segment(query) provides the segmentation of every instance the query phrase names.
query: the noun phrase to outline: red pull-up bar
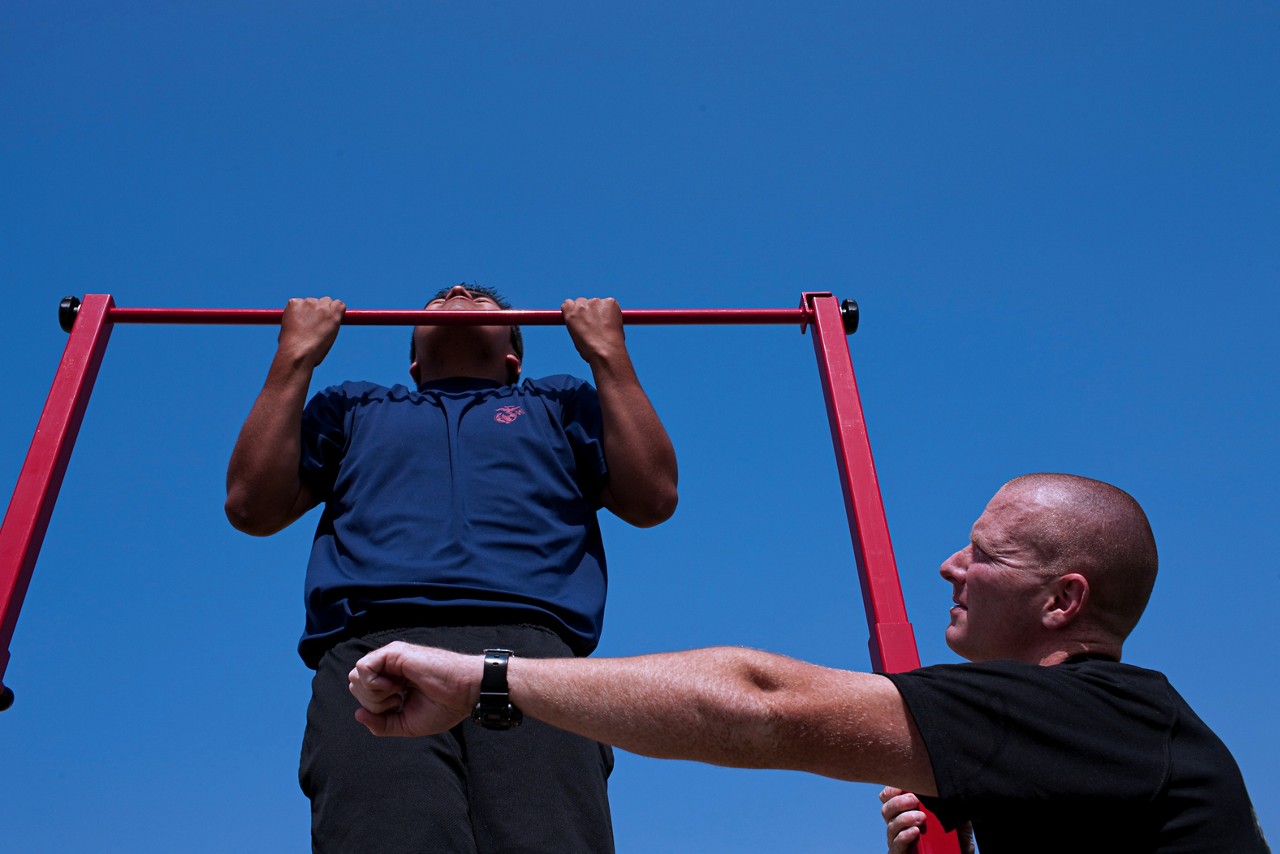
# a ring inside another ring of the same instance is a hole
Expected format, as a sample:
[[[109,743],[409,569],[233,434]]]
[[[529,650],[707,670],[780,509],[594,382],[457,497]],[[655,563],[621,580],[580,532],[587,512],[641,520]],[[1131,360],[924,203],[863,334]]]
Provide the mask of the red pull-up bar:
[[[829,292],[805,292],[796,309],[735,309],[623,310],[626,325],[706,325],[755,324],[798,325],[802,333],[811,326],[870,633],[869,646],[873,668],[892,673],[919,667],[913,632],[907,619],[846,336],[857,329],[859,311],[853,299],[839,303]],[[283,310],[117,308],[110,295],[90,295],[81,300],[68,296],[59,306],[60,323],[70,336],[0,532],[0,712],[12,704],[13,694],[3,683],[14,627],[112,328],[115,323],[210,324],[280,324]],[[342,325],[558,325],[564,322],[560,311],[401,311],[347,310]],[[945,834],[930,816],[933,832],[921,839],[920,850],[926,854],[950,854],[959,850],[953,834]]]
[[[560,310],[489,310],[457,311],[399,310],[347,310],[343,318],[343,325],[419,326],[424,325],[509,325],[542,326],[563,325],[564,321]],[[624,322],[628,325],[792,325],[806,323],[811,314],[803,308],[791,309],[744,309],[622,310]],[[282,321],[283,309],[217,309],[111,308],[107,318],[114,323],[232,325],[277,325]],[[856,320],[856,306],[851,314]]]
[[[353,309],[345,312],[342,325],[510,325],[549,326],[564,324],[562,312],[554,310],[451,311],[405,310],[369,310]],[[793,309],[631,309],[621,311],[626,325],[783,325],[800,324],[802,331],[812,317],[812,310],[806,305]],[[137,308],[123,308],[110,304],[105,318],[112,323],[226,325],[279,325],[284,309]],[[64,331],[71,332],[81,306],[80,299],[69,295],[59,304],[59,320]],[[858,324],[858,308],[856,302],[847,298],[840,308],[845,333],[853,334]]]

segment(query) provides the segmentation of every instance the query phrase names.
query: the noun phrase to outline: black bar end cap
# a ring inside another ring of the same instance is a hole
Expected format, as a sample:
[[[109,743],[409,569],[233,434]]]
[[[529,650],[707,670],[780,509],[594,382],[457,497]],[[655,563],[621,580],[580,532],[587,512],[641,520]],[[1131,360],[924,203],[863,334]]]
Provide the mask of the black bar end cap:
[[[841,303],[841,313],[843,321],[843,326],[847,336],[857,331],[859,323],[859,310],[858,305],[855,300],[848,298]]]
[[[71,330],[79,309],[81,302],[76,296],[67,296],[60,301],[58,314],[60,325],[63,331],[69,333]]]

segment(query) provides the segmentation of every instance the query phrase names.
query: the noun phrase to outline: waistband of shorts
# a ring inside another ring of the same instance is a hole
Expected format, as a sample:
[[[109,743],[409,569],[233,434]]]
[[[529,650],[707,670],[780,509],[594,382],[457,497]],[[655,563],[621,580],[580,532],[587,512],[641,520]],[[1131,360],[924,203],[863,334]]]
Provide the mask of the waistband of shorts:
[[[574,644],[563,624],[550,615],[536,610],[517,608],[487,608],[468,606],[415,606],[391,605],[373,608],[350,621],[343,636],[347,638],[364,636],[390,631],[420,627],[450,627],[528,625],[550,630],[572,648]]]

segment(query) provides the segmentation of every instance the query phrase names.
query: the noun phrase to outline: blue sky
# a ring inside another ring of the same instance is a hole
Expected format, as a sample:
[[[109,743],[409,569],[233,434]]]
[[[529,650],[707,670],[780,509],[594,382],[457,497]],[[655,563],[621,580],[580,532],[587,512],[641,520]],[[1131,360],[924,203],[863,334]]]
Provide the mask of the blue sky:
[[[65,341],[54,316],[62,295],[110,292],[120,306],[279,307],[292,295],[335,295],[357,308],[413,308],[438,287],[466,279],[499,286],[522,308],[556,308],[565,296],[614,295],[628,308],[793,307],[804,290],[832,291],[862,304],[863,327],[850,339],[908,607],[925,663],[956,660],[941,642],[951,593],[935,572],[1002,481],[1027,470],[1071,471],[1118,483],[1148,508],[1162,552],[1161,580],[1125,657],[1163,671],[1237,754],[1265,829],[1280,837],[1280,775],[1273,609],[1280,596],[1275,550],[1280,229],[1280,9],[1269,3],[648,3],[643,5],[404,2],[12,2],[0,8],[0,269],[8,316],[0,353],[9,369],[0,432],[0,496],[10,494]],[[233,532],[221,514],[225,460],[274,350],[273,329],[117,326],[16,632],[7,677],[18,704],[0,717],[1,823],[12,851],[305,851],[309,816],[295,773],[310,674],[296,657],[303,569],[314,517],[264,541]],[[674,520],[648,532],[606,522],[612,586],[601,654],[627,654],[726,643],[763,647],[836,667],[867,668],[866,632],[810,340],[787,327],[642,327],[627,338],[639,371],[680,453],[682,502]],[[611,786],[619,851],[879,850],[875,789],[785,772],[739,771],[621,756]],[[405,380],[407,330],[348,328],[316,376],[316,387],[345,379]],[[584,371],[562,328],[528,329],[528,375]]]

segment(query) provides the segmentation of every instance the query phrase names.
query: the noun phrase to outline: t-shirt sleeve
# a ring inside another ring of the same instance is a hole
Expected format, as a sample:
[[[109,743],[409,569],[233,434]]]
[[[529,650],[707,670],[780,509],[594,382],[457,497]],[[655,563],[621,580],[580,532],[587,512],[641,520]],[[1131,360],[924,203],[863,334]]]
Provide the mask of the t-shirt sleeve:
[[[315,394],[304,408],[301,427],[300,477],[318,499],[327,500],[331,495],[346,444],[347,395],[342,387],[329,387]]]
[[[565,376],[569,393],[562,396],[561,420],[563,428],[573,450],[577,478],[584,495],[588,496],[598,509],[599,496],[608,475],[603,443],[603,418],[598,393],[587,381]]]
[[[985,664],[941,665],[900,674],[885,674],[896,684],[914,719],[930,757],[939,795],[923,800],[947,826],[993,818],[1006,819],[1012,810],[1035,814],[1051,803],[1060,808],[1069,802],[1096,810],[1127,802],[1146,802],[1153,797],[1167,776],[1168,710],[1084,677],[1062,677],[1046,668],[1012,662],[994,662]]]

